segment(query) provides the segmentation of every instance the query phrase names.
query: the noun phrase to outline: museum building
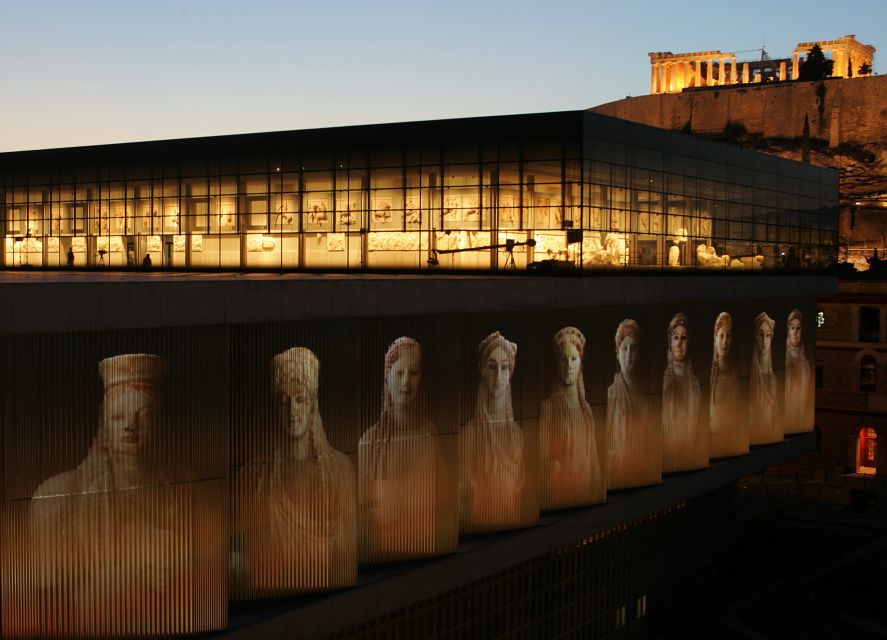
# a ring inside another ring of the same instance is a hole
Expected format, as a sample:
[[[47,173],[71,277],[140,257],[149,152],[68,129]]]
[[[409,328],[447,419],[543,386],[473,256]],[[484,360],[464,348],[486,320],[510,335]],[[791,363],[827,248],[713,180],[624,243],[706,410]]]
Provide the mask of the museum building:
[[[147,255],[152,268],[177,269],[353,270],[444,269],[493,270],[551,260],[580,267],[768,269],[777,267],[816,268],[835,260],[837,179],[820,168],[582,111],[238,135],[0,154],[0,204],[6,246],[0,257],[6,267],[121,267],[142,265]]]
[[[833,172],[584,112],[305,131],[2,155],[7,253],[0,293],[10,304],[0,318],[0,408],[3,511],[0,523],[0,620],[4,637],[156,636],[210,633],[235,637],[627,637],[673,609],[683,584],[729,546],[735,514],[731,488],[738,479],[813,450],[816,297],[836,286],[824,269],[835,257],[837,178]],[[519,271],[546,259],[572,268],[538,275]],[[154,272],[126,268],[142,263],[150,253]],[[25,264],[48,270],[22,274]],[[253,269],[287,273],[229,273]]]

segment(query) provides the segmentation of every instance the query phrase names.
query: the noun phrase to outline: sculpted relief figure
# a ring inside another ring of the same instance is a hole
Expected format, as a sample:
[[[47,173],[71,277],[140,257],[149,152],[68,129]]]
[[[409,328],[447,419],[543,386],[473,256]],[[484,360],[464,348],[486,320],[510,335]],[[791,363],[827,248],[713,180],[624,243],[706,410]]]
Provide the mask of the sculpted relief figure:
[[[663,472],[673,472],[703,467],[708,464],[708,434],[699,429],[701,396],[700,385],[694,373],[689,354],[689,322],[686,314],[678,313],[670,320],[667,333],[668,341],[667,364],[663,377],[662,412],[663,453],[662,458]]]
[[[517,346],[496,332],[486,337],[480,344],[477,351],[479,379],[474,417],[461,427],[459,435],[460,473],[459,491],[460,499],[460,532],[471,533],[511,528],[531,524],[522,520],[522,495],[526,480],[524,437],[513,416],[510,379],[514,371]]]
[[[798,433],[810,431],[813,427],[813,381],[810,364],[806,357],[802,332],[803,314],[799,309],[793,309],[788,316],[787,329],[785,369],[784,408],[783,420],[785,433]]]
[[[650,420],[647,404],[639,388],[636,378],[636,365],[640,340],[640,328],[636,321],[627,318],[618,325],[615,336],[615,351],[619,367],[607,392],[607,432],[608,488],[624,488],[658,483],[661,479],[661,432],[654,420]]]
[[[783,441],[783,429],[777,418],[777,386],[776,377],[772,367],[772,355],[771,348],[775,322],[763,311],[756,318],[754,324],[754,346],[750,374],[750,407],[749,411],[750,441],[752,445]]]
[[[378,422],[365,432],[359,443],[360,525],[361,560],[369,562],[395,560],[433,555],[454,551],[458,543],[458,515],[456,501],[455,475],[448,474],[437,432],[420,397],[422,373],[422,350],[418,342],[408,337],[400,337],[390,345],[385,355],[383,405]]]
[[[540,433],[540,445],[542,465],[542,509],[552,509],[570,507],[605,501],[606,489],[596,440],[595,423],[591,407],[586,400],[583,373],[584,348],[586,341],[584,335],[574,327],[565,327],[554,336],[553,343],[556,357],[557,371],[553,393],[541,404]]]
[[[237,598],[257,598],[332,589],[355,584],[357,570],[355,477],[352,463],[345,455],[332,447],[326,437],[318,405],[319,362],[314,352],[302,347],[295,347],[276,355],[271,362],[272,377],[279,410],[278,442],[267,461],[248,464],[239,471],[235,479],[234,542],[232,552],[232,584]]]
[[[174,632],[189,632],[187,595],[190,591],[190,550],[185,542],[189,527],[188,499],[183,486],[172,487],[165,467],[157,416],[160,408],[160,383],[167,365],[159,355],[129,354],[103,359],[98,365],[104,388],[98,430],[87,454],[78,467],[46,479],[34,492],[30,514],[32,563],[37,570],[40,610],[33,613],[38,626],[29,632],[35,635],[72,636]]]
[[[741,407],[745,406],[741,394],[738,376],[733,364],[731,353],[733,320],[728,312],[720,312],[714,326],[714,335],[713,354],[710,377],[710,402],[709,406],[711,458],[739,455],[748,453],[748,428]]]

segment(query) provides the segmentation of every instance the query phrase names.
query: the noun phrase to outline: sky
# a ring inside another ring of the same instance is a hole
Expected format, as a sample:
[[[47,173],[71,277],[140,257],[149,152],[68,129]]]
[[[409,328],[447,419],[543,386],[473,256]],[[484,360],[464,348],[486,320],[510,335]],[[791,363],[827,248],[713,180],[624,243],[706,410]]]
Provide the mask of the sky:
[[[771,57],[789,56],[797,42],[853,35],[887,55],[887,0],[728,2],[661,0],[510,2],[351,1],[205,0],[0,0],[0,152],[132,141],[443,118],[582,109],[650,91],[649,51],[734,51],[741,60],[759,57],[762,43]],[[887,72],[887,58],[881,63],[876,52],[875,72]]]

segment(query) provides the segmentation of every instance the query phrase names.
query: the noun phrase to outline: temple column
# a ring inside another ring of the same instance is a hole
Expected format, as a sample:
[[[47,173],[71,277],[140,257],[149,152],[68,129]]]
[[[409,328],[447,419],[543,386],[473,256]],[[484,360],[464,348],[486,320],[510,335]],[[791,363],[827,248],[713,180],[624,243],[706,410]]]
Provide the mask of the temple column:
[[[710,58],[709,61],[708,86],[714,86],[718,83],[715,75],[715,58]]]
[[[787,69],[787,65],[786,61],[781,61],[779,69],[779,80],[782,81],[786,80]]]
[[[657,93],[657,64],[653,63],[651,66],[651,88],[650,90],[652,95]]]
[[[718,60],[718,85],[721,86],[725,85],[725,62],[723,58]]]
[[[682,90],[688,86],[689,66],[688,62],[683,61],[679,63],[680,67],[680,89]]]
[[[744,84],[748,84],[750,80],[750,74],[749,65],[747,62],[743,64],[742,71],[742,81]]]
[[[731,59],[731,84],[736,84],[740,82],[739,74],[737,66],[737,60],[734,55]]]
[[[798,80],[799,76],[799,52],[794,52],[792,56],[792,80]]]

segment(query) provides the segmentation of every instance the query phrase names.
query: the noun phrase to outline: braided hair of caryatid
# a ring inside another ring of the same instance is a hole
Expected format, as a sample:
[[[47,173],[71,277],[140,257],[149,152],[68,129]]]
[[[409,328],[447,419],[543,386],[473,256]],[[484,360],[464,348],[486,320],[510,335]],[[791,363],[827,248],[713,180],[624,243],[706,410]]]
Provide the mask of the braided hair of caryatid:
[[[411,438],[433,438],[436,432],[419,393],[411,401],[406,415],[397,418],[394,411],[392,393],[388,380],[391,369],[406,352],[412,351],[416,354],[420,367],[423,356],[421,345],[413,338],[402,336],[393,341],[386,352],[384,360],[384,377],[382,408],[380,418],[375,430],[375,436],[372,442],[370,467],[374,477],[382,479],[387,478],[387,456],[389,444],[398,431],[408,431]]]
[[[717,399],[715,395],[718,379],[721,374],[734,375],[732,364],[732,354],[729,352],[725,354],[724,361],[725,366],[722,372],[721,365],[718,355],[717,342],[717,335],[721,328],[725,326],[732,330],[732,316],[727,312],[721,312],[717,317],[713,332],[714,344],[710,377],[710,388],[712,391],[712,404],[717,404]]]
[[[563,328],[555,334],[552,342],[555,353],[562,353],[564,348],[568,344],[574,344],[579,354],[580,364],[576,382],[579,404],[583,415],[585,429],[592,433],[594,426],[594,419],[592,410],[586,399],[583,370],[584,356],[584,350],[586,339],[579,329],[570,326]],[[567,405],[567,399],[561,387],[552,394],[554,422],[557,428],[565,428],[569,423],[570,410]],[[568,446],[572,451],[574,435],[573,429],[566,428],[565,432]]]
[[[663,391],[663,404],[667,398],[674,403],[679,411],[687,412],[690,399],[686,393],[674,393],[676,388],[684,389],[694,375],[692,362],[688,355],[683,364],[684,370],[683,375],[678,375],[675,371],[674,362],[671,345],[671,341],[674,331],[679,327],[684,327],[689,335],[689,318],[683,313],[677,313],[669,323],[667,331],[667,365],[664,378]]]
[[[754,324],[755,346],[752,357],[750,386],[754,400],[761,399],[764,404],[775,410],[776,404],[776,392],[775,375],[772,368],[772,356],[770,351],[763,353],[760,334],[762,329],[766,327],[772,334],[776,322],[763,311],[755,318]]]
[[[286,468],[296,462],[279,450],[275,451],[272,471],[267,481],[258,483],[256,500],[268,500],[277,521],[292,523],[295,527],[293,535],[304,536],[313,542],[333,536],[331,512],[340,502],[342,497],[333,493],[339,489],[335,479],[334,465],[337,453],[327,440],[319,411],[318,398],[319,362],[315,354],[307,348],[295,347],[276,355],[271,362],[272,375],[275,391],[284,400],[296,390],[303,392],[308,396],[310,407],[308,436],[313,454],[308,458],[315,458],[320,469],[321,487],[318,504],[324,506],[313,513],[306,513],[293,502],[290,495],[291,490],[286,481],[285,475]]]
[[[491,399],[483,382],[482,374],[489,358],[496,349],[501,349],[507,358],[510,378],[514,371],[516,361],[517,345],[505,338],[497,331],[487,336],[479,345],[477,351],[478,372],[482,375],[478,385],[474,417],[473,421],[480,434],[484,458],[483,466],[486,473],[491,474],[497,460],[505,464],[509,474],[519,477],[522,473],[522,448],[514,446],[511,435],[515,431],[520,432],[514,420],[510,379],[507,386],[505,396],[502,401],[505,407],[504,420],[494,420],[490,410]],[[518,458],[512,456],[516,451]]]

